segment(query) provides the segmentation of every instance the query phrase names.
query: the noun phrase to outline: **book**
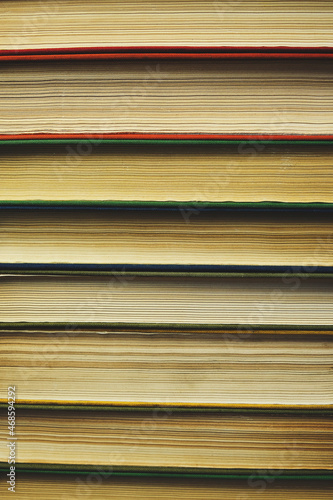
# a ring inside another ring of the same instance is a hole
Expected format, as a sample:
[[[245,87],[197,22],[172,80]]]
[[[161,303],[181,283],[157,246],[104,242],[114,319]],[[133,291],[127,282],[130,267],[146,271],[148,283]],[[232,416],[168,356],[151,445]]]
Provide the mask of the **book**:
[[[152,46],[217,46],[290,47],[310,47],[333,46],[331,27],[333,16],[331,1],[294,0],[291,5],[281,1],[271,2],[258,0],[227,2],[219,0],[212,2],[193,0],[177,3],[171,0],[156,1],[146,0],[136,4],[128,0],[124,0],[121,4],[111,0],[83,1],[74,3],[69,0],[57,0],[56,4],[48,0],[41,3],[18,0],[13,7],[12,2],[4,1],[2,8],[3,29],[0,40],[0,48],[8,50],[52,48],[69,48],[114,46],[118,47],[127,46],[133,47]]]
[[[270,141],[259,137],[253,140],[188,140],[110,139],[83,137],[74,140],[57,138],[37,140],[33,138],[25,140],[0,141],[1,176],[0,195],[0,205],[84,205],[137,206],[144,205],[160,208],[175,207],[182,211],[185,219],[193,223],[200,211],[213,206],[225,206],[233,208],[258,204],[258,208],[269,209],[269,202],[289,204],[331,204],[333,188],[331,169],[333,141]]]
[[[176,5],[173,1],[117,4],[111,1],[74,3],[67,0],[41,3],[21,1],[3,4],[3,30],[0,36],[0,157],[6,173],[0,196],[3,236],[0,246],[0,346],[3,357],[0,380],[8,392],[0,391],[0,438],[9,443],[10,454],[19,473],[26,474],[17,489],[24,498],[35,497],[44,478],[45,493],[70,498],[81,495],[63,475],[87,477],[95,470],[105,489],[90,494],[133,498],[158,496],[205,497],[249,498],[249,489],[259,486],[267,498],[302,498],[315,490],[317,498],[329,497],[332,474],[332,281],[331,236],[332,194],[330,163],[333,140],[332,79],[333,38],[328,34],[333,11],[329,2],[297,1],[291,7],[282,2],[205,3],[195,0]],[[0,452],[0,469],[8,470],[8,447]],[[103,483],[105,479],[115,472],[118,483]],[[308,489],[299,480],[306,477]]]
[[[256,500],[259,494],[262,500],[284,500],[286,497],[291,500],[330,500],[332,496],[332,481],[324,475],[317,479],[308,474],[301,480],[282,474],[280,470],[275,473],[269,470],[264,473],[258,472],[247,477],[240,477],[237,473],[228,478],[188,476],[183,477],[178,474],[162,474],[156,477],[140,473],[134,476],[130,473],[115,473],[111,467],[97,467],[85,473],[75,470],[70,473],[66,470],[62,474],[58,471],[40,472],[19,472],[19,489],[15,490],[16,498],[24,500],[33,500],[44,497],[50,500],[59,500],[59,498],[78,498],[84,495],[94,500],[104,500],[109,497],[124,500],[135,498],[139,500],[169,500],[171,496],[176,500],[217,500],[223,498],[230,500],[238,500],[242,498],[250,500]],[[12,493],[7,491],[4,486],[2,499],[12,498]]]
[[[88,328],[78,324],[67,324],[62,329],[46,324],[31,326],[22,324],[10,329],[2,329],[0,339],[2,358],[0,373],[1,390],[0,402],[5,405],[8,385],[16,384],[17,403],[55,405],[66,408],[75,404],[74,410],[79,411],[78,405],[94,405],[101,411],[105,408],[160,408],[161,413],[171,408],[200,409],[273,409],[277,410],[296,409],[311,412],[318,408],[324,411],[333,409],[332,329],[318,329],[299,331],[290,329],[226,328],[217,331],[197,327],[187,331],[176,329],[162,331],[157,328],[134,327],[130,329],[93,325]],[[22,426],[21,413],[17,410],[18,425]],[[89,315],[94,309],[88,309]],[[87,308],[83,301],[81,306]]]
[[[16,454],[16,464],[32,464],[40,468],[48,464],[58,466],[83,466],[90,468],[97,466],[110,466],[122,471],[162,472],[175,471],[187,473],[217,473],[232,471],[252,472],[263,469],[312,472],[321,474],[332,471],[333,465],[332,436],[332,420],[330,415],[285,414],[266,413],[226,412],[218,414],[206,412],[138,411],[127,411],[60,410],[26,409],[20,408],[20,425],[16,432],[18,443]],[[7,449],[0,451],[1,463],[6,461]],[[2,439],[6,439],[7,432],[1,431]],[[7,418],[7,412],[2,411],[2,419]]]
[[[167,273],[143,271],[135,273],[126,271],[94,272],[81,272],[74,269],[72,273],[68,271],[42,272],[38,275],[35,271],[23,273],[2,274],[0,284],[1,325],[14,327],[28,325],[99,325],[133,327],[140,325],[145,327],[182,328],[190,330],[195,326],[219,329],[227,326],[237,328],[258,326],[263,327],[302,329],[330,329],[333,323],[332,301],[333,297],[332,274],[281,274],[241,274],[231,275],[220,273]]]
[[[171,209],[158,210],[134,209],[135,205],[121,209],[108,209],[108,205],[93,208],[76,206],[68,207],[60,205],[53,209],[41,206],[33,209],[7,209],[1,211],[0,269],[6,267],[20,268],[45,265],[48,269],[64,266],[68,269],[78,265],[82,268],[98,270],[98,266],[111,270],[139,267],[164,266],[172,270],[182,266],[186,270],[205,268],[237,270],[247,268],[256,271],[279,266],[287,273],[300,267],[307,272],[333,271],[333,260],[331,236],[333,230],[332,209],[295,209],[251,209],[235,205],[233,209],[209,209],[203,205],[190,204]]]
[[[120,134],[124,133],[145,134],[223,134],[281,134],[288,138],[300,135],[328,136],[332,138],[333,131],[332,92],[332,77],[329,63],[324,59],[275,59],[231,60],[195,59],[173,60],[153,59],[148,62],[144,59],[119,61],[98,61],[92,57],[91,61],[37,61],[3,62],[0,75],[0,105],[2,109],[0,132],[2,138],[38,134],[82,134],[87,137],[91,134]]]

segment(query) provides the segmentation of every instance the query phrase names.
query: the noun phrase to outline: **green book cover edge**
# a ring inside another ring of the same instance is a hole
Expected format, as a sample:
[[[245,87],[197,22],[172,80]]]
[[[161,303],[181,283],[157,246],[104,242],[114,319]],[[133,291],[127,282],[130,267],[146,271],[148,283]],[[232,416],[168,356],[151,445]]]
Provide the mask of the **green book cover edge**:
[[[66,208],[69,210],[72,208],[98,208],[123,209],[127,208],[144,209],[174,209],[194,212],[207,209],[214,210],[222,209],[231,210],[233,209],[244,210],[333,210],[333,202],[287,202],[271,201],[249,202],[241,202],[225,201],[217,202],[190,200],[191,201],[180,201],[176,200],[162,201],[151,200],[147,201],[135,200],[128,201],[128,200],[37,200],[0,200],[0,206],[11,208],[19,207],[36,208],[42,207],[46,208]]]
[[[267,474],[251,469],[191,468],[183,467],[145,467],[102,465],[98,466],[80,465],[46,464],[17,464],[15,466],[17,472],[37,473],[76,474],[99,474],[102,476],[125,476],[148,477],[192,478],[213,479],[246,479],[252,476],[254,479],[267,479]],[[282,474],[269,474],[269,476],[278,479],[302,480],[306,479],[311,480],[333,480],[333,471],[327,470],[317,470],[319,471],[300,469],[295,470],[284,470]],[[5,462],[0,463],[0,470],[7,473],[9,466]]]
[[[32,269],[26,268],[22,269],[12,268],[6,266],[6,269],[1,269],[1,262],[0,264],[0,270],[3,276],[9,276],[13,275],[22,276],[28,275],[45,276],[99,276],[111,276],[158,277],[169,277],[210,278],[293,278],[310,279],[314,278],[327,279],[333,279],[333,272],[292,272],[288,270],[283,272],[279,271],[275,272],[261,272],[223,271],[219,272],[215,271],[195,271],[191,270],[185,271],[149,270],[138,271],[134,270],[127,271],[125,270],[109,270],[62,269]],[[76,264],[69,264],[74,266]]]
[[[272,145],[276,144],[287,145],[333,145],[333,140],[327,139],[311,139],[307,140],[291,139],[278,139],[256,138],[240,139],[237,138],[233,139],[186,139],[188,138],[180,139],[150,139],[152,138],[122,139],[108,139],[100,137],[83,137],[81,138],[69,138],[35,139],[31,138],[25,139],[0,139],[0,145],[14,145],[37,144],[81,144],[87,142],[102,144],[166,144],[164,145],[173,144],[189,145],[204,144],[222,145],[249,144],[259,144]]]

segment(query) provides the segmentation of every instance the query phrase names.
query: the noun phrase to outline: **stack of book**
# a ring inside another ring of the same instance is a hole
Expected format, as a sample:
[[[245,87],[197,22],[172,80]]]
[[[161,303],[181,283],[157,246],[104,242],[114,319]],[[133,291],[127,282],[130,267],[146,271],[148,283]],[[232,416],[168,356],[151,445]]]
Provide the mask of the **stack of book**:
[[[43,1],[2,2],[3,29],[0,35],[0,152],[1,174],[0,195],[1,235],[0,247],[1,441],[2,499],[15,493],[24,500],[79,498],[233,500],[329,500],[333,491],[333,342],[333,155],[333,31],[333,7],[330,1],[265,2],[144,1],[139,4],[106,0],[75,2],[69,0]]]

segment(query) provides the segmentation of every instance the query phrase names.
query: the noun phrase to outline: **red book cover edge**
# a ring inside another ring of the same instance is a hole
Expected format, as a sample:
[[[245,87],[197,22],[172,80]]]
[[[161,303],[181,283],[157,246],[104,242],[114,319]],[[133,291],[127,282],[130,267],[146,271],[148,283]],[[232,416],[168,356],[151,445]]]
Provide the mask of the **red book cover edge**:
[[[192,46],[141,46],[139,47],[128,46],[124,47],[92,47],[58,48],[20,49],[0,50],[0,61],[12,61],[75,60],[140,59],[152,59],[156,58],[161,59],[263,59],[267,58],[276,59],[311,59],[322,58],[329,59],[333,58],[333,47],[238,47],[222,46],[218,47]]]

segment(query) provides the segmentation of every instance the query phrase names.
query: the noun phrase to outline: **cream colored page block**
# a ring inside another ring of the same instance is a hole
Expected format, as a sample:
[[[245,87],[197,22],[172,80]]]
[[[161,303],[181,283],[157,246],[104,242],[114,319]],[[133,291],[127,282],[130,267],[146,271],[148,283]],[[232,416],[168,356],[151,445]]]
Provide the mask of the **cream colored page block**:
[[[0,381],[3,388],[0,398],[5,400],[8,385],[15,381],[20,401],[71,401],[178,404],[249,405],[333,405],[333,374],[331,368],[333,357],[333,344],[324,337],[316,339],[302,336],[291,339],[283,335],[274,338],[249,335],[247,331],[230,333],[193,335],[181,333],[173,334],[114,334],[84,333],[80,327],[69,331],[48,333],[18,332],[1,334],[0,346],[3,353],[0,371]]]
[[[0,283],[0,293],[1,321],[6,322],[89,322],[167,324],[261,325],[333,325],[333,288],[331,279],[303,279],[295,277],[277,278],[243,278],[239,279],[217,278],[191,278],[187,277],[175,278],[160,278],[123,275],[119,277],[95,276],[71,277],[17,276],[3,276]]]
[[[127,211],[66,211],[61,210],[49,211],[34,210],[22,211],[6,211],[1,219],[0,261],[5,263],[67,263],[124,264],[249,265],[263,265],[328,266],[333,265],[333,257],[331,239],[333,224],[328,217],[309,216],[305,217],[274,214],[238,214],[201,212],[191,206],[175,212]]]
[[[123,132],[146,133],[202,133],[329,134],[333,132],[332,62],[327,61],[173,61],[92,62],[85,64],[80,62],[7,64],[3,66],[0,76],[0,133],[6,134],[31,133],[108,133]]]
[[[83,145],[63,146],[52,150],[39,147],[38,150],[2,150],[0,161],[1,176],[0,200],[83,200],[166,201],[193,202],[194,209],[196,202],[221,201],[250,202],[266,201],[299,202],[333,202],[333,162],[331,150],[322,146],[317,149],[274,148],[260,143],[250,146],[246,142],[232,149],[223,146],[217,149],[194,147],[167,147],[123,148],[113,146],[106,148],[89,140]]]
[[[193,0],[180,2],[168,0],[152,0],[136,2],[125,0],[120,3],[113,0],[81,1],[49,0],[43,1],[14,1],[1,1],[1,14],[3,25],[0,40],[0,49],[12,49],[60,47],[138,46],[166,46],[170,45],[201,46],[301,46],[310,47],[333,46],[332,28],[333,10],[331,1],[297,0],[291,2],[281,1],[252,1]]]
[[[40,410],[21,414],[20,425],[17,429],[17,435],[20,446],[17,446],[17,459],[18,463],[105,465],[155,467],[172,467],[235,468],[302,469],[333,469],[333,453],[332,449],[333,425],[330,417],[254,415],[200,414],[171,414],[162,418],[144,413],[94,412],[51,412],[45,413]],[[2,451],[0,457],[1,461],[6,460],[6,454]]]

